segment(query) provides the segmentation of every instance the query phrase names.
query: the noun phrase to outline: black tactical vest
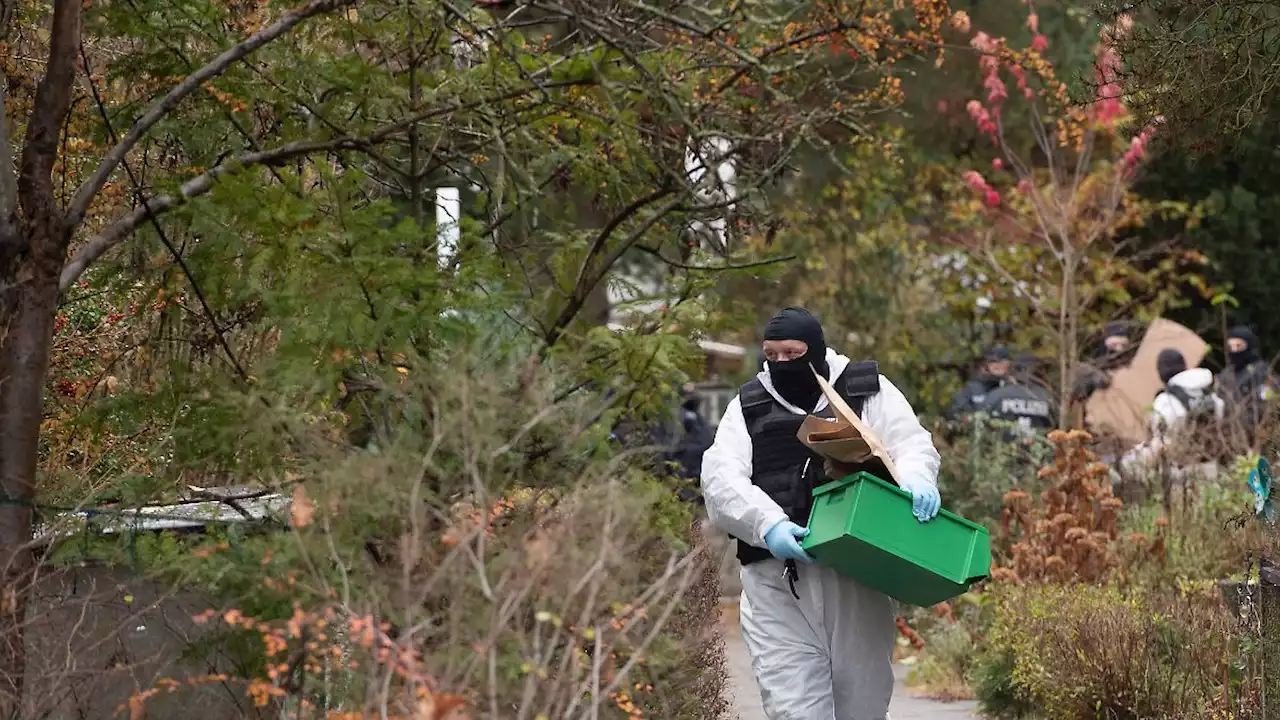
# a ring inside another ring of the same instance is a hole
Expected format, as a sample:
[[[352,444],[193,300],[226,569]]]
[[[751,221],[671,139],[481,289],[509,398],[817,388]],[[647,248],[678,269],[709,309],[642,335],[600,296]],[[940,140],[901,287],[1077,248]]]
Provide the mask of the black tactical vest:
[[[803,445],[797,435],[806,416],[794,414],[775,400],[759,379],[755,378],[741,387],[739,396],[746,425],[752,444],[752,483],[765,491],[787,514],[790,520],[802,526],[807,525],[812,505],[812,489],[826,482],[823,458]],[[878,366],[874,361],[850,363],[833,385],[860,418],[866,400],[880,390]],[[769,551],[738,540],[737,558],[745,565],[772,557]],[[888,478],[888,474],[877,460],[876,467],[864,468],[875,475]],[[829,405],[816,416],[834,418],[834,410]]]

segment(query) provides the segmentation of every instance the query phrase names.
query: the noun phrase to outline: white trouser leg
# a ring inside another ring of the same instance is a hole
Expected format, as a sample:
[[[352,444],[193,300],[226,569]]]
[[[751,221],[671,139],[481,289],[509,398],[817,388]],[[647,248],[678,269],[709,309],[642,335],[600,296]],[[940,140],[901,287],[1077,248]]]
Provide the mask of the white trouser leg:
[[[836,720],[829,648],[820,614],[793,597],[787,580],[782,577],[782,563],[775,560],[752,563],[742,569],[743,592],[740,607],[740,621],[744,641],[751,656],[753,670],[760,688],[764,711],[769,720]],[[807,568],[802,571],[798,592],[805,579]]]
[[[799,567],[798,601],[792,594],[779,561],[771,560],[751,564],[742,569],[741,629],[761,691],[765,714],[772,720],[885,720],[893,684],[891,662],[894,628],[891,603],[887,597],[820,566]]]

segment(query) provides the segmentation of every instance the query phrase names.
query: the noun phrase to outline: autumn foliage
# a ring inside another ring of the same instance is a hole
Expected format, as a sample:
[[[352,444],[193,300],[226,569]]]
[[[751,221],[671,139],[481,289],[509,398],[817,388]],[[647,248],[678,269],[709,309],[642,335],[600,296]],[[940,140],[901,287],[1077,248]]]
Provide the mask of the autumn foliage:
[[[994,581],[1013,583],[1103,583],[1113,578],[1136,553],[1158,561],[1163,557],[1164,539],[1162,534],[1151,540],[1140,536],[1120,537],[1117,527],[1118,514],[1125,504],[1112,493],[1109,467],[1098,460],[1088,446],[1092,439],[1084,430],[1054,431],[1049,438],[1056,448],[1053,463],[1041,469],[1040,478],[1053,484],[1034,502],[1028,493],[1016,489],[1006,493],[1001,530],[1008,554],[991,575]]]

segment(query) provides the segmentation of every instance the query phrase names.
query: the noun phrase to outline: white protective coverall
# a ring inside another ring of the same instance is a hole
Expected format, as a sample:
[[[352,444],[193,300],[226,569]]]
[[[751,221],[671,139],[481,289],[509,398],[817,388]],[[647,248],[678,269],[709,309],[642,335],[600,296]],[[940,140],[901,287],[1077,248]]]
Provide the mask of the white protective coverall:
[[[1225,402],[1213,391],[1214,375],[1208,368],[1191,368],[1175,375],[1169,379],[1167,386],[1178,388],[1186,395],[1192,406],[1188,407],[1171,392],[1163,391],[1154,399],[1150,421],[1151,439],[1131,449],[1121,460],[1121,466],[1130,471],[1139,471],[1154,464],[1165,446],[1175,440],[1184,420],[1192,410],[1211,412],[1219,422],[1224,418]],[[1201,475],[1216,476],[1217,472],[1216,463],[1205,463],[1193,468],[1186,468]]]
[[[765,714],[772,720],[884,720],[893,689],[892,652],[896,639],[891,599],[821,565],[802,565],[795,585],[799,600],[793,596],[781,562],[773,558],[742,567],[741,629],[761,691]],[[752,484],[752,443],[737,396],[728,405],[711,448],[704,454],[701,483],[710,520],[719,528],[756,547],[765,548],[764,533],[788,516],[764,491]],[[884,444],[903,478],[914,478],[936,485],[941,458],[903,393],[881,375],[879,393],[867,398],[861,418]],[[846,369],[849,359],[828,349],[827,358],[832,383]],[[758,375],[765,387],[783,407],[800,416],[807,413],[779,397],[766,370]],[[828,405],[824,396],[813,412],[821,412]]]

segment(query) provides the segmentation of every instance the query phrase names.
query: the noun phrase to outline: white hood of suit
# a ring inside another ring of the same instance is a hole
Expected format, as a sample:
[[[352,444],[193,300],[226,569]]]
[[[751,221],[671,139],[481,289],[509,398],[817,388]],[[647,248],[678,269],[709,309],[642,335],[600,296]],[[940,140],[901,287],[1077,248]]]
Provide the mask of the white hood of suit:
[[[1209,369],[1197,367],[1185,370],[1170,378],[1167,385],[1176,386],[1185,391],[1193,397],[1203,397],[1211,393],[1214,380],[1213,374]]]

